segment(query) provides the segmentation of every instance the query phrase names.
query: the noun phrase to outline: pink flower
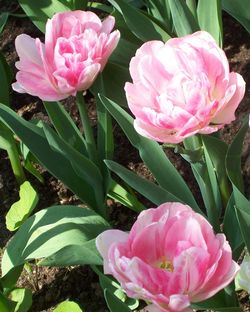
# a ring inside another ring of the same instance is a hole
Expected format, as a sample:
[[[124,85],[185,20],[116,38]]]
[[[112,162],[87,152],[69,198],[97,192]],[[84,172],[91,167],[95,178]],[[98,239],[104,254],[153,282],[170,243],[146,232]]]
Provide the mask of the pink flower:
[[[149,312],[172,311],[188,311],[191,302],[199,302],[211,297],[230,283],[239,269],[238,265],[232,260],[232,252],[224,234],[214,234],[212,227],[204,217],[194,212],[189,206],[178,203],[165,203],[155,209],[149,209],[142,212],[128,234],[119,230],[108,230],[99,235],[96,240],[97,247],[104,260],[104,273],[113,275],[119,282],[129,297],[142,299],[152,303],[147,307]]]
[[[229,64],[224,52],[218,46],[210,34],[204,31],[200,31],[184,37],[171,39],[165,43],[158,41],[151,41],[144,44],[139,48],[130,63],[130,73],[132,77],[133,83],[126,83],[125,90],[129,107],[136,118],[134,124],[136,130],[142,135],[161,142],[172,143],[178,143],[187,137],[197,133],[207,134],[214,132],[235,119],[235,111],[244,95],[245,89],[245,83],[241,75],[229,71]]]
[[[17,52],[20,59],[15,65],[19,71],[16,76],[17,81],[12,86],[15,91],[22,93],[28,93],[32,95],[37,96],[46,101],[60,100],[76,94],[76,92],[88,89],[96,78],[99,72],[102,71],[109,57],[117,45],[119,40],[120,34],[118,30],[111,32],[114,26],[115,21],[114,17],[109,16],[102,23],[97,15],[91,12],[76,11],[55,14],[52,19],[48,21],[46,25],[45,44],[41,43],[39,39],[34,39],[27,35],[23,34],[18,36],[15,43]]]

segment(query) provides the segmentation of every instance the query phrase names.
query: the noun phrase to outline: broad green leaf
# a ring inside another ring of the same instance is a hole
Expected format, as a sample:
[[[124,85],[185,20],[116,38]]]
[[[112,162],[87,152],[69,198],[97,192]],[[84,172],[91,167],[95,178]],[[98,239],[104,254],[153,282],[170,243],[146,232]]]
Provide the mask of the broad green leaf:
[[[167,26],[165,27],[169,30],[168,32],[170,35],[173,26],[172,22],[173,23],[169,6],[168,1],[169,0],[146,0],[147,10],[148,8],[149,13],[164,24]]]
[[[227,175],[225,163],[226,155],[228,147],[226,143],[220,140],[215,137],[207,135],[203,135],[202,138],[203,145],[210,157],[213,165],[213,169],[216,175],[218,181],[221,194],[224,206],[226,207],[227,203],[229,199],[231,190],[230,189],[229,181]]]
[[[127,68],[130,62],[131,58],[135,55],[136,51],[139,47],[138,45],[125,39],[121,38],[120,39],[118,45],[112,54],[109,60],[109,62],[114,63],[112,64],[117,64],[126,68]]]
[[[105,299],[107,303],[108,307],[110,311],[111,312],[118,312],[116,311],[123,312],[131,312],[131,309],[124,303],[120,300],[113,294],[112,293],[109,289],[105,289],[104,292]]]
[[[137,37],[143,41],[156,40],[160,40],[167,41],[170,37],[163,29],[152,20],[144,15],[140,10],[134,7],[125,1],[123,0],[108,0],[123,16],[127,24],[130,29]]]
[[[4,104],[9,106],[10,102],[10,91],[9,93],[10,88],[10,84],[12,79],[12,75],[11,70],[4,57],[2,53],[0,51],[0,83],[1,87],[0,94],[0,102]]]
[[[130,186],[133,188],[153,203],[157,205],[159,205],[166,202],[181,202],[181,199],[180,199],[166,190],[147,180],[137,175],[124,167],[113,161],[107,161],[109,160],[105,161],[105,162],[109,169],[113,171],[115,173],[124,181]]]
[[[7,283],[10,274],[11,281],[14,282],[14,276],[11,277],[12,270],[22,265],[26,262],[33,259],[44,259],[52,256],[64,248],[74,245],[83,245],[87,242],[96,238],[97,235],[109,228],[109,224],[100,216],[90,209],[73,206],[67,205],[69,206],[54,206],[40,211],[25,221],[25,222],[19,229],[7,246],[2,259],[2,273],[4,282]],[[89,250],[93,250],[92,246]]]
[[[224,311],[228,311],[226,310],[233,312],[238,312],[243,311],[237,306],[237,302],[235,302],[235,291],[233,295],[232,293],[232,299],[230,296],[227,292],[229,286],[222,290],[216,294],[212,297],[204,301],[192,304],[192,308],[196,310],[205,310]]]
[[[103,272],[99,270],[96,266],[90,266],[99,277],[99,281],[101,286],[103,290],[107,289],[120,300],[123,302],[132,310],[136,309],[139,305],[139,301],[135,299],[131,298],[128,298],[126,294],[122,289],[120,285],[111,277],[103,274]]]
[[[9,14],[8,12],[4,12],[0,14],[0,34],[1,34],[5,26],[8,19]]]
[[[134,194],[131,194],[131,192],[129,192],[123,187],[119,184],[113,180],[111,180],[109,192],[108,190],[108,197],[109,197],[120,203],[125,206],[137,212],[140,212],[146,208],[138,201],[138,200]]]
[[[245,243],[248,250],[248,254],[250,251],[250,239],[249,241],[250,233],[250,211],[249,213],[250,205],[250,201],[245,198],[237,189],[234,189],[234,195],[236,199],[236,213],[238,220],[239,226]]]
[[[222,0],[222,7],[225,11],[231,15],[241,23],[245,28],[249,33],[250,31],[250,17],[249,0],[238,0],[240,1],[232,0]]]
[[[127,107],[127,102],[125,94],[126,93],[122,91],[124,88],[125,83],[130,80],[130,76],[129,74],[128,67],[126,67],[113,63],[109,62],[105,67],[105,68],[102,74],[103,78],[104,85],[105,91],[106,96],[118,103],[122,106]],[[94,94],[96,94],[101,91],[98,89],[97,80],[96,84],[95,82],[90,89]]]
[[[36,26],[39,29],[43,32],[45,32],[45,25],[48,19],[52,17],[55,13],[67,11],[71,9],[70,4],[66,1],[52,0],[48,1],[40,0],[18,0],[19,3],[22,8],[26,14],[32,21]]]
[[[243,120],[241,128],[230,145],[226,156],[226,168],[228,176],[235,187],[242,193],[244,192],[244,185],[241,170],[241,154],[243,142],[246,132],[247,131],[249,127],[248,122],[248,117],[247,117]]]
[[[44,106],[59,136],[70,145],[78,151],[86,156],[87,156],[86,145],[85,141],[79,130],[76,126],[72,119],[64,108],[62,104],[59,102],[44,102]]]
[[[65,301],[61,303],[52,311],[55,312],[83,312],[83,311],[78,304],[72,301]]]
[[[51,147],[43,131],[40,127],[35,125],[30,122],[26,121],[10,109],[3,105],[0,105],[0,121],[4,122],[23,142],[29,149],[43,166],[54,176],[60,180],[82,200],[92,207],[99,207],[93,195],[93,189],[81,178],[75,174],[75,170],[67,156],[66,156],[60,151]]]
[[[243,121],[240,129],[234,138],[233,142],[230,145],[226,157],[226,167],[228,176],[231,181],[233,185],[233,194],[238,221],[243,238],[248,249],[250,251],[249,231],[250,227],[249,228],[250,222],[250,218],[248,214],[250,203],[244,195],[244,185],[241,170],[241,153],[244,139],[247,131],[249,127],[248,122],[248,116]]]
[[[184,1],[168,0],[174,25],[175,31],[178,36],[179,37],[187,35],[199,30],[199,26],[197,22]]]
[[[28,218],[36,206],[38,202],[38,195],[30,183],[31,182],[25,181],[20,187],[19,195],[20,199],[12,205],[6,216],[6,226],[8,230],[13,231],[17,230],[22,223]]]
[[[98,252],[95,243],[95,239],[93,239],[88,241],[81,244],[82,245],[73,244],[69,246],[63,248],[51,256],[47,257],[46,259],[39,262],[39,265],[46,266],[58,266],[81,265],[87,264],[96,265],[102,265],[103,261]]]
[[[12,301],[17,302],[14,312],[28,312],[32,304],[32,293],[30,289],[22,288],[17,288],[13,290],[12,290],[10,294],[10,297]]]
[[[214,176],[213,167],[210,158],[206,152],[206,156],[204,150],[204,159],[196,163],[191,163],[191,167],[195,178],[199,186],[205,206],[207,214],[208,221],[213,225],[215,231],[218,232],[220,231],[219,216],[219,209],[216,204],[216,198],[215,198],[217,187],[212,185],[213,183],[217,184],[216,177]],[[196,150],[202,147],[202,142],[199,135],[193,136],[184,140],[184,145],[186,149],[191,150]],[[213,171],[210,174],[209,171]]]
[[[169,160],[163,150],[161,146],[156,142],[143,137],[136,132],[133,126],[133,118],[120,107],[115,103],[104,96],[100,95],[101,100],[110,113],[116,120],[119,124],[123,130],[133,146],[138,149],[140,156],[144,162],[150,170],[161,187],[178,198],[183,202],[190,205],[192,208],[198,212],[201,212],[190,190],[187,185],[173,165]]]
[[[96,165],[83,155],[81,154],[58,136],[48,125],[44,124],[43,129],[46,137],[52,149],[57,151],[69,160],[74,170],[75,175],[79,176],[92,191],[92,196],[96,202],[96,206],[95,209],[101,211],[103,207],[104,198],[101,173]]]
[[[243,244],[243,240],[239,225],[238,219],[236,215],[235,204],[234,196],[232,194],[228,202],[225,213],[223,223],[223,231],[227,238],[232,249],[233,253],[233,259],[237,261],[244,246]]]
[[[199,25],[201,30],[204,30],[210,33],[214,38],[219,46],[222,47],[223,45],[223,36],[222,21],[221,0],[199,0],[198,3],[197,9],[197,13]]]
[[[88,1],[89,0],[71,0],[71,1],[73,4],[73,10],[85,10],[87,9]]]
[[[10,301],[9,299],[4,296],[2,292],[0,292],[0,311],[3,312],[15,312],[15,310],[16,302]]]

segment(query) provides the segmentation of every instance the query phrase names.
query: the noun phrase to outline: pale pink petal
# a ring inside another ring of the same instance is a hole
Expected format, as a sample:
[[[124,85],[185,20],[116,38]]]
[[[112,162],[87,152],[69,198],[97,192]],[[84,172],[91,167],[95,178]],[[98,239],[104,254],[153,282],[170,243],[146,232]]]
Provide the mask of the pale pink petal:
[[[51,86],[50,82],[45,79],[47,78],[44,78],[45,74],[46,73],[41,74],[41,76],[37,76],[32,74],[33,73],[27,73],[21,71],[17,73],[16,78],[20,88],[24,90],[28,93],[34,96],[38,96],[41,99],[45,101],[56,101],[61,100],[67,97],[68,95],[63,94],[56,92],[54,88],[52,87]],[[16,85],[13,86],[16,87]]]
[[[235,86],[235,91],[228,103],[225,103],[221,109],[212,120],[215,123],[227,124],[235,120],[235,112],[240,103],[244,96],[245,90],[245,82],[241,75],[233,72],[231,72],[229,78],[230,76],[228,88],[230,88],[230,86]]]
[[[112,273],[110,272],[108,256],[109,249],[114,242],[126,242],[128,238],[128,234],[122,231],[118,230],[108,230],[104,232],[97,236],[96,241],[96,246],[97,248],[104,260],[104,273],[107,274]]]
[[[109,16],[103,20],[102,25],[101,31],[107,34],[110,34],[111,32],[114,27],[115,23],[115,18],[113,16]]]

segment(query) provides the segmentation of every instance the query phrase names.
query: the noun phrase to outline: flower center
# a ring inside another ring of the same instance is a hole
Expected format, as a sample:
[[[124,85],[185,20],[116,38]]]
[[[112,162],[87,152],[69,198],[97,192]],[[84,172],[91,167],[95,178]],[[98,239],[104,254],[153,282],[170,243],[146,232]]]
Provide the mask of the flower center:
[[[158,266],[162,269],[164,269],[168,271],[168,272],[172,272],[174,271],[174,267],[171,261],[167,260],[165,256],[163,256],[158,263]]]

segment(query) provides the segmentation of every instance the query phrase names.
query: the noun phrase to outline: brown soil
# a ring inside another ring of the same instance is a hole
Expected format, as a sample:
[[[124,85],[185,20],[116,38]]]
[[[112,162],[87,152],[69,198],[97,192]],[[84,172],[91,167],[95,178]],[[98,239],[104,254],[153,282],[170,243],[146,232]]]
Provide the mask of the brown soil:
[[[24,287],[29,287],[33,292],[33,304],[30,312],[49,312],[60,302],[66,299],[77,301],[86,312],[103,312],[108,311],[99,285],[97,276],[87,267],[47,268],[33,266],[34,272],[31,276],[24,272],[19,280],[18,285]],[[245,115],[250,113],[250,35],[237,23],[225,14],[224,18],[225,32],[225,51],[230,61],[231,70],[238,72],[243,76],[247,84],[245,97],[237,111],[237,117],[236,121],[222,130],[221,135],[226,142],[230,142],[239,128],[240,122]],[[9,208],[18,198],[18,188],[14,178],[5,152],[0,150],[0,205],[1,209],[0,220],[0,248],[4,247],[12,234],[5,229],[5,215]],[[41,170],[45,182],[43,185],[27,173],[28,179],[39,193],[40,198],[37,210],[45,208],[54,204],[79,204],[78,199],[58,181],[45,170]],[[0,37],[0,50],[15,73],[14,64],[17,58],[13,42],[18,34],[25,33],[35,37],[43,38],[43,34],[26,18],[10,17],[4,31]],[[116,124],[115,134],[116,150],[115,160],[141,175],[153,179],[148,170],[142,162],[136,150],[132,148],[120,129]],[[26,119],[41,119],[49,122],[47,115],[40,100],[25,94],[18,94],[12,91],[12,108]],[[109,199],[110,214],[113,226],[125,230],[130,228],[136,217],[134,213]],[[177,155],[170,150],[166,150],[168,155],[190,186],[199,203],[201,203],[201,199],[196,182],[192,178],[190,167]],[[243,168],[247,191],[250,195],[250,148],[250,136],[249,132],[244,144],[243,159]],[[19,9],[15,1],[7,1],[0,0],[0,10],[10,10],[15,11]],[[72,99],[68,99],[64,104],[78,124],[79,118]],[[95,127],[95,107],[92,99],[88,96],[88,107],[90,117]],[[242,294],[241,303],[246,302],[244,310],[249,311],[246,294]]]

